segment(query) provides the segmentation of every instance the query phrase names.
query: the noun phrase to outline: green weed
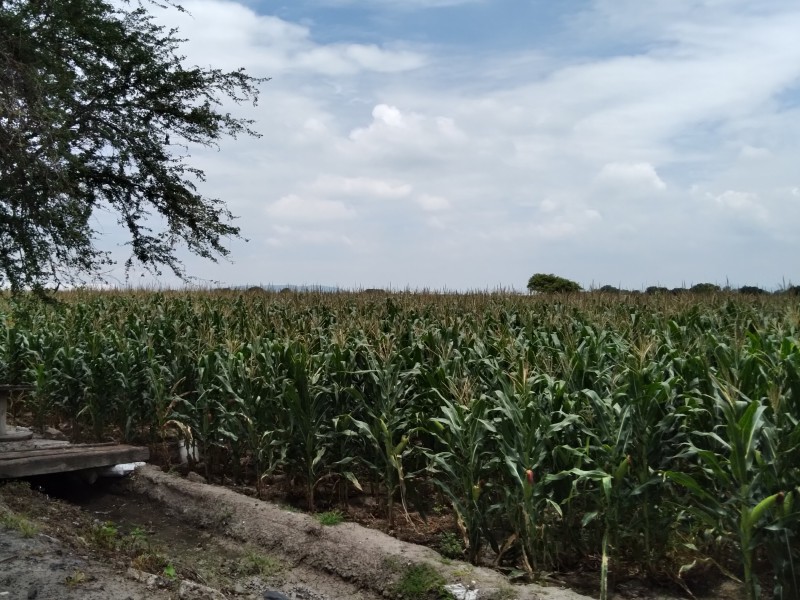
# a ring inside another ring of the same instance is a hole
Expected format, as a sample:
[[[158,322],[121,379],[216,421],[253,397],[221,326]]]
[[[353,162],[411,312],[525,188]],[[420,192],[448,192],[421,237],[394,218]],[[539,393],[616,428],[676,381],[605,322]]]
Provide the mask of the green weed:
[[[452,600],[452,595],[444,589],[445,579],[436,569],[426,564],[417,564],[408,567],[396,584],[394,590],[396,595],[407,600]]]
[[[28,538],[32,537],[39,532],[39,526],[25,517],[5,509],[0,509],[0,524],[7,529],[18,531],[22,536]]]
[[[339,524],[344,521],[344,516],[341,512],[336,510],[319,513],[316,517],[317,519],[323,526],[334,526]]]

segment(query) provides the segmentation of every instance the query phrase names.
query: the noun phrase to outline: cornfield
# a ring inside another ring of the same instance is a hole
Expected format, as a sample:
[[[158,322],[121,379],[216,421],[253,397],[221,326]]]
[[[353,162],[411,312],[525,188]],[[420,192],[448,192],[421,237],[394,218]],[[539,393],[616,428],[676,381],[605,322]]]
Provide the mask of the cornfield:
[[[35,391],[13,408],[41,428],[68,422],[73,439],[118,439],[156,444],[175,431],[199,452],[206,475],[261,484],[269,475],[284,474],[301,485],[308,508],[314,511],[321,488],[337,490],[339,503],[370,489],[380,495],[390,523],[438,498],[451,505],[468,559],[521,570],[533,577],[595,562],[604,599],[620,569],[689,586],[695,574],[713,569],[743,581],[749,597],[800,598],[800,515],[800,305],[796,298],[713,295],[704,298],[587,294],[561,299],[494,294],[453,295],[195,292],[191,293],[73,293],[48,306],[24,297],[0,299],[0,382],[33,384]]]

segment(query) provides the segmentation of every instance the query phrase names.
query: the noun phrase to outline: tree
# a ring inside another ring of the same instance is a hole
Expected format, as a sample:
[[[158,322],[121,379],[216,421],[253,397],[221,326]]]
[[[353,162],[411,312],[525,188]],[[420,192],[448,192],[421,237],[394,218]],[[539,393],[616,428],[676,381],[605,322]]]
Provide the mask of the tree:
[[[157,274],[165,266],[181,277],[187,277],[176,252],[183,246],[196,255],[214,260],[228,253],[222,241],[240,235],[230,212],[220,200],[202,196],[195,187],[205,174],[187,163],[189,145],[214,146],[224,135],[253,134],[250,120],[235,118],[220,109],[225,96],[236,102],[257,101],[259,80],[240,70],[232,72],[184,66],[176,31],[158,26],[143,5],[96,0],[0,0],[0,286],[17,290],[84,281],[112,262],[109,254],[99,249],[93,215],[102,209],[113,212],[126,233],[131,250],[126,269],[136,263]]]
[[[665,287],[661,286],[650,286],[645,289],[645,294],[652,295],[658,295],[665,294],[669,293],[669,289]]]
[[[718,285],[711,283],[698,283],[689,288],[689,291],[702,294],[717,293],[721,291],[721,289]]]
[[[537,273],[530,277],[526,288],[532,293],[568,293],[581,291],[582,287],[576,282],[551,274],[547,274]]]
[[[800,286],[796,285],[790,285],[784,289],[782,293],[792,296],[800,296]]]
[[[741,294],[750,295],[760,295],[767,294],[767,291],[759,287],[755,286],[747,286],[747,285],[739,288],[738,292]]]
[[[602,293],[613,294],[620,293],[622,290],[619,288],[612,285],[607,284],[602,286],[597,290]]]

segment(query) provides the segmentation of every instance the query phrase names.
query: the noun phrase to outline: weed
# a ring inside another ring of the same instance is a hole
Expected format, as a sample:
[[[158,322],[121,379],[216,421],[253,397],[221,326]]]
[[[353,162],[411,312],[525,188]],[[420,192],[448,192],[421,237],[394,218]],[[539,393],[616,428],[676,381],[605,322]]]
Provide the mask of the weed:
[[[444,532],[439,536],[439,540],[437,546],[440,553],[447,558],[456,559],[463,557],[464,549],[463,543],[459,536],[451,532]]]
[[[231,522],[233,518],[233,511],[229,508],[221,510],[219,514],[215,515],[213,522],[210,524],[215,528],[222,529],[228,526]]]
[[[65,582],[69,587],[74,587],[81,584],[85,583],[87,581],[87,577],[86,573],[80,570],[75,570],[72,574],[66,577]]]
[[[393,573],[397,574],[401,573],[403,569],[403,565],[401,561],[398,557],[392,556],[386,556],[382,562],[384,570]]]
[[[247,551],[241,558],[237,565],[236,570],[240,575],[256,575],[267,578],[273,577],[279,573],[284,569],[284,565],[276,558],[253,551]]]
[[[175,567],[171,564],[167,564],[163,570],[163,575],[167,578],[174,581],[177,577],[177,573]]]
[[[471,565],[467,565],[453,570],[452,573],[453,577],[460,579],[464,579],[469,578],[473,573],[474,569]]]
[[[111,522],[106,522],[92,525],[91,529],[89,533],[89,538],[93,545],[108,550],[116,550],[119,540],[119,532],[117,527]]]
[[[3,510],[0,514],[0,524],[7,529],[17,530],[23,537],[29,538],[34,536],[39,530],[38,526],[33,522],[23,516],[7,510]]]
[[[136,555],[132,558],[131,565],[136,569],[150,573],[157,573],[170,563],[169,562],[166,557],[166,556],[158,552],[152,550],[144,551]]]
[[[319,513],[316,518],[322,525],[329,526],[334,526],[339,524],[344,521],[344,516],[339,510],[330,511]]]
[[[441,600],[452,599],[452,595],[444,589],[445,579],[438,571],[428,564],[416,564],[408,567],[395,585],[394,591],[396,595],[407,600]]]
[[[125,538],[121,545],[124,546],[129,554],[144,554],[152,551],[152,545],[145,531],[139,527],[134,527]]]
[[[502,585],[498,590],[494,592],[489,596],[489,600],[514,600],[519,596],[511,585]]]

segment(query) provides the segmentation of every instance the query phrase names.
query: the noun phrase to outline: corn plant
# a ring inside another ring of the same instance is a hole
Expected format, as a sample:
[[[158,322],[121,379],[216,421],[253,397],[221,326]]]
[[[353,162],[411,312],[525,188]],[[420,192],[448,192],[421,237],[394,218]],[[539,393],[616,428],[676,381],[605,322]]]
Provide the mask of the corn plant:
[[[608,600],[611,560],[622,527],[635,504],[635,483],[630,475],[632,460],[630,452],[631,443],[631,412],[629,407],[620,406],[616,397],[601,398],[594,390],[585,390],[584,394],[589,401],[594,419],[591,430],[584,425],[583,432],[587,434],[585,452],[585,458],[591,468],[575,467],[553,478],[565,475],[575,476],[574,485],[577,494],[587,493],[591,502],[592,509],[585,514],[582,521],[583,528],[599,518],[602,523],[600,589],[600,600]]]
[[[363,377],[363,390],[351,386],[347,391],[361,404],[355,416],[351,414],[346,422],[350,424],[358,431],[369,450],[361,458],[362,463],[375,475],[379,477],[386,490],[386,513],[391,527],[394,527],[395,519],[394,509],[395,495],[399,493],[403,510],[407,515],[405,456],[413,449],[408,443],[413,432],[409,424],[409,404],[413,401],[415,394],[413,382],[418,372],[417,366],[406,368],[403,356],[390,350],[384,352],[382,357],[370,349],[366,351],[367,369],[356,372]],[[385,341],[391,348],[392,340]]]
[[[579,423],[579,415],[563,413],[555,401],[563,389],[562,384],[545,375],[531,377],[526,364],[522,363],[514,376],[502,379],[502,389],[495,391],[495,406],[491,409],[492,421],[510,485],[504,487],[505,497],[504,506],[513,530],[513,538],[521,541],[524,568],[531,574],[542,568],[551,568],[555,561],[548,554],[552,545],[547,537],[548,526],[545,515],[547,511],[559,518],[562,514],[560,504],[554,501],[547,486],[547,471],[553,464],[552,452],[558,444],[556,440],[564,437],[565,431]]]
[[[760,586],[754,571],[754,552],[761,542],[761,527],[772,518],[771,511],[783,503],[787,491],[770,489],[765,484],[765,473],[769,468],[775,452],[764,432],[773,426],[766,418],[766,406],[756,400],[749,400],[729,383],[724,383],[714,378],[715,393],[709,400],[709,409],[719,417],[719,424],[711,431],[697,433],[695,441],[687,442],[683,456],[696,458],[700,477],[687,473],[667,471],[665,476],[690,491],[694,500],[690,510],[694,516],[736,544],[741,557],[746,592],[750,600],[760,599]]]
[[[491,436],[497,432],[489,414],[491,404],[490,397],[482,396],[478,398],[457,402],[442,397],[441,416],[431,418],[431,429],[442,449],[429,452],[430,468],[434,483],[439,487],[451,503],[463,535],[468,559],[473,564],[477,563],[486,524],[486,512],[490,503],[487,483],[493,471],[500,466],[500,458],[492,442]]]
[[[281,358],[286,374],[280,393],[284,437],[283,442],[286,446],[286,466],[295,470],[303,477],[306,489],[306,499],[308,510],[313,512],[315,508],[315,489],[318,480],[328,464],[330,457],[325,457],[332,441],[332,420],[335,414],[335,407],[331,402],[331,389],[324,380],[321,366],[315,364],[315,359],[302,345],[295,343],[289,343],[284,347]]]
[[[629,470],[633,485],[629,491],[631,501],[626,514],[626,529],[631,543],[641,539],[642,547],[636,549],[649,575],[655,576],[667,553],[667,536],[672,518],[663,508],[666,498],[660,472],[672,463],[674,455],[686,439],[682,424],[690,414],[678,401],[679,379],[670,368],[671,354],[658,349],[655,340],[642,340],[641,345],[628,354],[619,378],[619,394],[625,398],[617,408],[624,417],[629,437],[626,457],[630,455]]]
[[[219,351],[200,357],[197,372],[197,391],[193,397],[185,397],[181,396],[172,418],[185,425],[191,433],[192,441],[197,446],[204,464],[206,477],[210,479],[220,455],[229,441],[238,441],[235,429],[232,425],[232,411],[237,404],[237,397],[230,384],[227,356]]]
[[[285,442],[286,432],[280,428],[284,423],[274,415],[280,408],[280,396],[285,384],[286,373],[278,359],[282,353],[282,345],[268,340],[259,340],[248,346],[249,355],[240,361],[236,392],[240,408],[238,419],[240,435],[252,463],[256,484],[257,496],[261,496],[263,489],[263,480],[284,466],[288,452],[288,446]]]

